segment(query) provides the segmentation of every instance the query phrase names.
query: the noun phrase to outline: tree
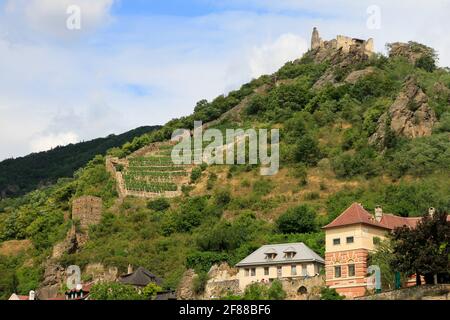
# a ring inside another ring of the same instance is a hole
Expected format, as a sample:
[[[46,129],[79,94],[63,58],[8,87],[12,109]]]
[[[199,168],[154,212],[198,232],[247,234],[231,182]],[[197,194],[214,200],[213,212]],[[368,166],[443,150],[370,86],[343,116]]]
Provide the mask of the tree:
[[[391,264],[394,257],[392,251],[392,245],[390,240],[385,240],[379,242],[376,246],[376,250],[372,253],[369,254],[369,265],[379,265],[381,272],[381,279],[382,287],[386,289],[395,289],[395,276],[396,272],[392,268]]]
[[[277,279],[275,279],[272,283],[270,287],[267,292],[269,300],[284,300],[286,297],[286,293],[283,288],[282,285],[281,281],[280,281]]]
[[[309,165],[316,165],[319,160],[320,160],[321,154],[320,150],[318,146],[318,140],[309,135],[303,135],[298,141],[294,150],[294,156],[296,161]]]
[[[315,219],[316,219],[316,215],[314,211],[309,206],[305,205],[300,205],[300,206],[289,209],[277,219],[276,224],[279,231],[286,234],[293,233],[305,233],[314,232],[317,227]]]
[[[276,279],[272,283],[269,287],[267,284],[261,283],[253,283],[247,286],[244,291],[243,300],[284,300],[286,297],[286,293],[284,290],[280,281]]]
[[[90,291],[90,298],[94,300],[142,300],[146,297],[140,294],[133,286],[122,284],[118,282],[101,282],[94,285],[93,286]]]
[[[395,230],[392,236],[394,257],[391,263],[392,268],[408,275],[416,274],[417,285],[421,284],[420,276],[424,275],[427,283],[432,282],[433,275],[442,274],[448,274],[450,267],[449,261],[450,251],[450,225],[447,221],[447,214],[443,212],[437,212],[432,217],[426,214],[414,230],[404,226]]]
[[[156,284],[152,282],[151,282],[142,290],[142,294],[146,297],[152,300],[156,298],[157,294],[158,293],[162,291],[162,288]]]

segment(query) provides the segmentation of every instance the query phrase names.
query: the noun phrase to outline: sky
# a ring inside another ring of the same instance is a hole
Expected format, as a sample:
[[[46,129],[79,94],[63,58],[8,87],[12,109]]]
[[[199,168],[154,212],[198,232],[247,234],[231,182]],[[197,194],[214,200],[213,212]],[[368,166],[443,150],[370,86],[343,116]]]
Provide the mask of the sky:
[[[439,52],[441,66],[450,66],[450,19],[446,18],[450,10],[450,0],[419,1],[357,0],[133,0],[0,0],[0,160],[45,150],[58,146],[124,132],[142,125],[165,124],[169,119],[191,114],[197,101],[224,94],[263,74],[273,73],[285,63],[298,58],[308,50],[312,28],[316,25],[325,41],[341,34],[361,38],[374,37],[376,50],[383,53],[387,42],[414,40],[433,47]],[[74,28],[68,28],[68,21],[81,23]]]

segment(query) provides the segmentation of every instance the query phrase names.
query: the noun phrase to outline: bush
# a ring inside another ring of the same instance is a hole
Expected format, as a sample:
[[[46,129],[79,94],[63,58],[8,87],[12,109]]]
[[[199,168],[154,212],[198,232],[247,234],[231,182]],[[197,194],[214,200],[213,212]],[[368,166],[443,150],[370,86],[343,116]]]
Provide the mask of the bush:
[[[345,297],[338,294],[335,288],[323,287],[321,290],[321,300],[343,300]]]
[[[147,298],[152,300],[156,298],[157,294],[162,291],[162,288],[156,284],[151,282],[142,290],[142,294]]]
[[[229,190],[227,189],[218,190],[214,197],[215,199],[215,204],[218,206],[224,207],[230,203],[231,199],[231,194]]]
[[[205,272],[203,272],[199,274],[193,279],[192,288],[193,292],[198,295],[199,294],[203,293],[205,290],[207,282],[209,278],[207,273]]]
[[[313,232],[317,229],[316,220],[316,215],[314,211],[309,206],[305,205],[300,205],[300,206],[289,209],[277,219],[276,224],[279,231],[286,234],[293,233],[306,233]]]
[[[259,181],[255,181],[253,185],[253,191],[255,195],[262,196],[266,195],[272,191],[273,187],[273,183],[269,180],[257,180]]]
[[[170,204],[166,198],[158,198],[154,200],[148,202],[147,207],[149,209],[160,212],[167,210],[169,207],[170,209]]]
[[[282,283],[277,279],[275,279],[268,290],[268,296],[269,300],[284,300],[286,297],[287,296],[285,291],[283,290]]]
[[[199,167],[195,167],[194,169],[193,167],[190,178],[191,179],[191,183],[193,183],[197,182],[200,178],[202,174],[202,169]]]
[[[141,300],[145,299],[145,296],[138,293],[138,292],[133,286],[122,284],[118,282],[101,282],[93,285],[90,291],[90,298],[93,300]]]

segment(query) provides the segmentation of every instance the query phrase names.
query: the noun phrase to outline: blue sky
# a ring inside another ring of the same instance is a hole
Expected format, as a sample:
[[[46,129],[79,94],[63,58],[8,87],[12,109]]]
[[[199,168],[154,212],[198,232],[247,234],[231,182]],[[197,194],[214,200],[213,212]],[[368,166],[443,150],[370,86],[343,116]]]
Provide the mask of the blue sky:
[[[312,26],[318,26],[324,40],[342,34],[363,38],[374,37],[377,50],[383,51],[386,42],[415,40],[434,47],[439,51],[442,65],[450,65],[450,39],[447,35],[450,25],[447,15],[450,10],[450,0],[438,0],[427,2],[412,0],[405,7],[400,1],[332,0],[145,0],[0,0],[0,115],[0,159],[19,156],[61,145],[126,131],[141,125],[163,124],[172,118],[190,114],[196,102],[204,98],[210,99],[227,92],[260,75],[274,72],[286,62],[300,57],[308,48]],[[76,3],[81,9],[81,30],[74,31],[66,29],[67,7]],[[375,2],[381,13],[380,29],[369,28],[367,22],[370,15],[367,11]]]

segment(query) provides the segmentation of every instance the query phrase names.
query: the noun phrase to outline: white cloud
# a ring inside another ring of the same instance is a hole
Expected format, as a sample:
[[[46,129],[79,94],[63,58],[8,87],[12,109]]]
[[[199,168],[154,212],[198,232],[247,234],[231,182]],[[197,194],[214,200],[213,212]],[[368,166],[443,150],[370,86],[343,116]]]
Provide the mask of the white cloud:
[[[323,38],[330,39],[340,34],[364,38],[373,37],[378,50],[383,50],[385,42],[416,40],[434,47],[439,51],[442,65],[450,65],[450,38],[446,36],[450,26],[447,16],[450,1],[421,2],[414,0],[406,6],[398,2],[382,0],[376,2],[381,8],[381,30],[371,30],[366,27],[367,8],[373,1],[331,1],[247,0],[244,10],[237,7],[243,0],[236,1],[236,9],[198,17],[136,16],[110,16],[114,0],[6,0],[6,6],[0,9],[0,158],[23,155],[39,148],[69,141],[76,136],[83,140],[125,131],[141,125],[162,124],[170,119],[191,113],[196,102],[203,98],[209,99],[233,89],[259,75],[272,72],[289,60],[297,59],[306,49],[313,26],[318,26]],[[66,30],[67,4],[80,4],[82,11],[82,36]],[[249,10],[251,2],[255,8],[265,10]],[[226,0],[224,8],[233,0]]]
[[[48,150],[54,148],[58,146],[63,146],[72,143],[76,143],[80,141],[80,140],[77,134],[73,132],[65,132],[67,133],[51,134],[44,136],[40,136],[33,139],[30,144],[32,152],[38,152]]]
[[[255,48],[252,51],[252,55],[249,62],[252,77],[256,78],[264,74],[270,74],[276,71],[288,61],[296,60],[300,55],[308,50],[308,45],[305,39],[295,34],[287,33],[289,34],[283,34],[274,41]]]
[[[33,33],[33,39],[47,36],[51,36],[60,38],[67,37],[71,38],[93,30],[98,27],[106,25],[111,20],[110,11],[115,0],[7,0],[4,8],[5,18],[9,20],[9,24],[15,21],[20,21],[21,25],[15,25],[20,29],[24,28]],[[67,21],[70,16],[67,9],[71,6],[76,6],[80,8],[81,25],[81,29],[76,31],[67,29]]]

